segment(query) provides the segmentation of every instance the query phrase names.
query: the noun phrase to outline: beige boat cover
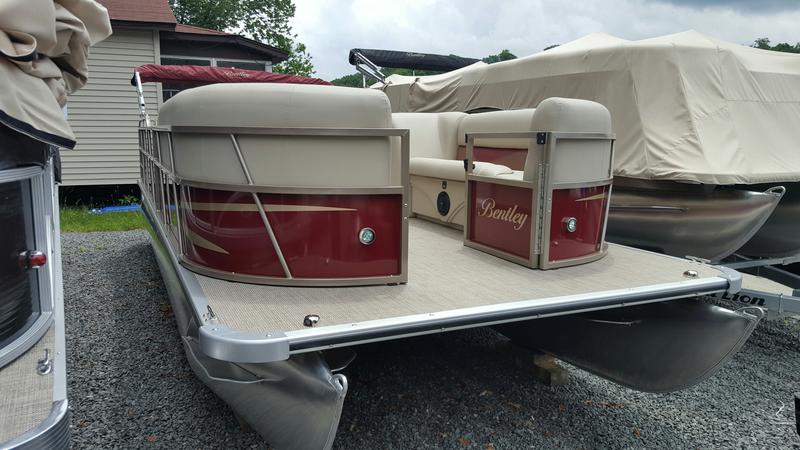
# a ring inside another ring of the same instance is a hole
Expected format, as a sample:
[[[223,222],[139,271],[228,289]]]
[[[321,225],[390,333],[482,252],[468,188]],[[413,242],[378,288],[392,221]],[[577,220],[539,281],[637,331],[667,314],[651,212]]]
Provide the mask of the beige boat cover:
[[[611,113],[617,140],[615,146],[615,175],[644,179],[678,180],[719,185],[745,183],[800,181],[800,55],[761,50],[717,40],[692,31],[652,39],[629,41],[598,33],[525,58],[488,65],[474,65],[454,72],[424,77],[388,77],[389,85],[382,88],[389,96],[394,112],[470,111],[479,108],[519,109],[535,107],[544,99],[557,96],[593,100],[606,106]]]
[[[0,123],[39,140],[61,147],[72,148],[76,142],[62,110],[67,100],[67,95],[83,87],[88,77],[88,47],[108,37],[112,32],[107,9],[93,0],[0,0]]]

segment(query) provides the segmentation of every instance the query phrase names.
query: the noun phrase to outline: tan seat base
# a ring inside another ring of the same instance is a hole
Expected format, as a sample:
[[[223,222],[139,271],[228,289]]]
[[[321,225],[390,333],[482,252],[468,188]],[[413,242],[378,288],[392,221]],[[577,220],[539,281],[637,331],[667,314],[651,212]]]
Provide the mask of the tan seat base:
[[[412,192],[412,212],[418,216],[437,223],[455,227],[460,229],[465,226],[466,218],[465,204],[466,194],[464,181],[445,180],[441,179],[416,175],[411,175],[410,180]],[[449,207],[446,214],[441,214],[437,205],[437,201],[442,192],[446,193],[449,200]]]

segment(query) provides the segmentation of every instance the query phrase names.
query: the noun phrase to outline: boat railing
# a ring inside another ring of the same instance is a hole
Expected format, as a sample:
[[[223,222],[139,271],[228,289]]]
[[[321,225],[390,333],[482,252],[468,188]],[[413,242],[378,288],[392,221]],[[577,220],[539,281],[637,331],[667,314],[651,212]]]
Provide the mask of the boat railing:
[[[409,159],[409,129],[387,128],[218,127],[210,126],[195,127],[187,126],[148,126],[144,121],[139,129],[141,185],[142,195],[152,206],[157,218],[165,225],[180,263],[196,272],[214,277],[244,282],[285,285],[325,286],[405,283],[407,279],[408,253],[408,219],[410,215],[410,187],[408,183]],[[400,257],[398,273],[385,276],[327,278],[299,277],[292,273],[274,231],[274,227],[260,198],[261,194],[349,196],[368,195],[392,195],[400,198]],[[400,168],[397,183],[381,186],[360,186],[354,181],[352,186],[321,187],[313,186],[292,186],[257,184],[240,146],[241,136],[360,138],[399,138],[399,152]],[[192,232],[187,225],[186,208],[192,208],[191,189],[238,193],[248,195],[258,212],[265,231],[280,263],[284,276],[265,276],[219,270],[186,257],[186,251]],[[176,165],[174,137],[178,135],[227,135],[230,139],[238,165],[246,181],[242,184],[182,175]]]

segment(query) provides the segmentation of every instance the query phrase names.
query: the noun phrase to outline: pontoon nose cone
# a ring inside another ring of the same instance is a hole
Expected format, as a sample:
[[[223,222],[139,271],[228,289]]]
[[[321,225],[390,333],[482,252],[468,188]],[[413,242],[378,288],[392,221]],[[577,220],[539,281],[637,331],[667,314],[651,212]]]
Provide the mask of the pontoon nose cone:
[[[667,392],[688,388],[711,376],[738,351],[753,331],[764,311],[757,308],[734,311],[708,304],[698,299],[679,300],[575,315],[499,325],[496,329],[520,345],[554,354],[559,358],[604,378],[634,389],[647,392]]]
[[[758,231],[740,250],[742,254],[754,257],[768,257],[772,258],[792,256],[800,253],[800,183],[789,183],[785,189],[785,193],[772,214]],[[764,187],[760,185],[752,188]]]
[[[781,193],[774,191],[760,192],[729,189],[717,189],[706,191],[700,188],[687,187],[682,190],[676,190],[615,186],[611,199],[607,236],[609,241],[664,253],[678,257],[693,256],[718,261],[736,251],[756,234],[773,212],[781,199]]]
[[[194,372],[206,384],[273,447],[283,450],[290,449],[331,449],[337,429],[348,386],[346,376],[339,374],[332,374],[322,355],[315,352],[293,356],[288,360],[262,364],[232,363],[214,359],[204,355],[196,340],[186,337],[184,341],[187,357]]]

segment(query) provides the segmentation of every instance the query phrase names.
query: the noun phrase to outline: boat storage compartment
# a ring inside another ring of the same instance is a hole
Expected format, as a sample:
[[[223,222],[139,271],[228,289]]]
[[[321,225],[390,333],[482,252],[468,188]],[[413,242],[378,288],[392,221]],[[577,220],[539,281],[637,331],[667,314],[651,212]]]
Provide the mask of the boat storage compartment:
[[[163,167],[167,172],[161,176],[153,172],[144,180],[158,193],[154,199],[178,241],[182,263],[196,272],[236,281],[288,285],[354,285],[406,283],[408,207],[408,131],[392,129],[388,100],[379,92],[353,89],[324,95],[324,86],[261,84],[219,84],[188,90],[167,101],[160,110],[158,127],[141,130],[148,165]],[[399,147],[391,142],[392,136],[401,138]]]
[[[606,254],[605,230],[612,179],[613,140],[608,110],[598,103],[573,99],[551,98],[543,101],[533,113],[529,129],[541,131],[467,133],[467,220],[464,244],[529,267],[547,269],[585,263],[599,259]],[[493,176],[475,174],[473,165],[476,142],[505,139],[530,142],[523,171]]]

